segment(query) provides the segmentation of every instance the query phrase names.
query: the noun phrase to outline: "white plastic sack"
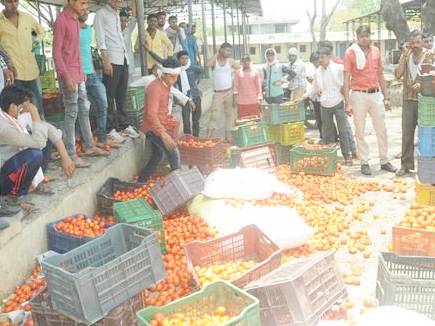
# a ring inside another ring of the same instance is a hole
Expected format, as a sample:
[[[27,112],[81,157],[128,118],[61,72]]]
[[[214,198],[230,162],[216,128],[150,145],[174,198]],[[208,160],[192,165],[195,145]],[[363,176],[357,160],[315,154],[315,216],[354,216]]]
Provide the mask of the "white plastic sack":
[[[432,320],[423,315],[416,312],[398,307],[392,306],[381,306],[367,311],[357,319],[357,326],[379,326],[383,325],[406,326],[412,325],[425,326],[435,326],[435,321]]]
[[[299,200],[302,194],[295,188],[290,187],[279,181],[275,176],[270,174],[263,170],[252,168],[238,168],[234,169],[219,169],[210,174],[206,179],[203,194],[210,198],[219,199],[227,198],[247,200],[269,199],[275,193],[280,193],[293,196]]]

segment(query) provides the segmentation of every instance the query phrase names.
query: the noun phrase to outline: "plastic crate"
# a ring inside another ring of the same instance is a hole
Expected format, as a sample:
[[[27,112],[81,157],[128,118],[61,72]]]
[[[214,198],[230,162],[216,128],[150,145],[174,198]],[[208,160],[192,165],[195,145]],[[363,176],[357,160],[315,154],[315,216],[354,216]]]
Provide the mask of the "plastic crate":
[[[189,316],[196,316],[204,314],[209,314],[213,315],[216,308],[220,306],[225,307],[227,312],[235,317],[220,326],[260,326],[259,304],[257,299],[251,295],[227,282],[223,281],[216,281],[203,288],[203,289],[188,296],[177,300],[163,307],[150,307],[137,312],[137,316],[140,326],[149,326],[153,315],[157,313],[162,313],[167,316],[179,313]]]
[[[56,84],[55,71],[53,70],[48,70],[43,73],[41,73],[39,77],[40,79],[42,91],[45,92],[49,91],[50,92],[55,92],[56,90]]]
[[[422,75],[418,77],[418,81],[419,81],[421,85],[421,89],[420,91],[421,95],[426,96],[431,96],[431,97],[435,96],[435,76],[429,75]]]
[[[417,158],[417,165],[418,167],[417,172],[420,182],[427,184],[435,184],[435,157],[430,157],[418,155]]]
[[[150,229],[154,231],[157,239],[159,240],[162,252],[164,255],[166,251],[165,235],[162,217],[161,213],[150,206],[145,199],[138,199],[114,203],[113,208],[114,214],[118,222],[125,223],[139,227]]]
[[[303,142],[305,137],[305,131],[304,122],[298,122],[294,123],[289,123],[277,125],[269,125],[269,136],[271,140],[282,145],[294,145],[299,144]]]
[[[86,324],[77,322],[57,312],[53,308],[48,291],[44,290],[36,296],[30,301],[32,319],[36,325],[41,326],[86,326]],[[104,318],[93,325],[96,326],[112,326],[127,325],[132,326],[137,325],[136,312],[137,311],[143,308],[142,295],[139,294],[120,306],[114,309]]]
[[[269,124],[279,124],[291,122],[297,122],[305,120],[305,108],[303,100],[298,102],[277,104],[272,104],[262,103],[260,107],[262,115],[262,119]]]
[[[435,127],[435,97],[425,96],[419,95],[418,98],[418,125],[424,127]]]
[[[46,59],[45,55],[35,54],[36,63],[37,63],[39,70],[40,74],[42,74],[47,70],[46,65]]]
[[[292,147],[293,146],[289,146],[278,144],[276,144],[276,151],[277,163],[280,164],[289,164],[290,162],[290,151]]]
[[[416,202],[423,205],[435,206],[435,185],[429,185],[420,183],[420,181],[417,176],[415,189],[416,195]]]
[[[239,287],[243,287],[247,284],[271,272],[280,266],[282,253],[281,249],[273,242],[255,225],[250,225],[242,228],[239,232],[218,238],[206,241],[194,241],[189,243],[184,246],[187,264],[193,275],[195,281],[198,288],[200,288],[200,284],[198,276],[194,267],[205,267],[245,258],[258,262],[254,267],[231,281],[231,283]]]
[[[263,144],[269,141],[268,129],[266,124],[261,122],[256,123],[247,123],[236,127],[232,130],[233,144],[240,147],[247,147],[256,145]]]
[[[435,231],[397,226],[393,226],[392,235],[393,252],[398,255],[409,256],[430,256],[435,257]]]
[[[91,324],[105,317],[111,310],[125,302],[145,289],[157,283],[165,277],[163,262],[159,244],[153,232],[149,230],[125,224],[118,224],[108,229],[104,235],[64,254],[49,252],[41,259],[42,270],[47,280],[50,297],[55,310],[79,322]]]
[[[335,174],[337,167],[337,149],[335,146],[321,149],[309,149],[302,146],[291,148],[290,153],[290,161],[291,169],[292,173],[298,173],[303,172],[307,174],[329,176],[331,176]]]
[[[48,248],[48,250],[51,250],[61,254],[65,253],[82,245],[94,239],[90,237],[79,237],[61,232],[57,231],[54,225],[62,220],[57,221],[47,224]]]
[[[113,194],[118,191],[127,192],[133,192],[134,190],[143,186],[143,184],[137,183],[123,182],[118,179],[114,178],[109,178],[103,185],[96,194],[98,211],[106,215],[113,215],[113,204],[118,201],[113,199]]]
[[[340,272],[337,268],[333,253],[329,252],[322,252],[310,257],[287,262],[278,269],[259,280],[250,284],[244,289],[248,292],[260,300],[260,312],[263,325],[274,326],[292,326],[296,325],[300,326],[317,325],[322,315],[332,307],[340,298],[344,298],[347,294],[345,285],[342,280]]]
[[[270,143],[266,144],[254,146],[248,148],[232,147],[230,149],[230,159],[229,166],[230,168],[241,167],[254,167],[249,165],[249,161],[247,166],[246,163],[241,161],[241,153],[252,153],[254,155],[260,150],[264,150],[264,148],[268,148],[270,153],[273,160],[273,165],[276,166],[277,164],[277,157],[276,153],[275,144]],[[262,158],[268,160],[261,165],[267,169],[270,169],[271,164],[270,161],[270,157],[267,155]]]
[[[189,135],[185,135],[178,140],[178,145],[180,156],[181,163],[185,165],[201,167],[210,165],[211,166],[222,163],[226,158],[226,152],[228,145],[224,143],[221,139],[211,139],[195,137]],[[194,140],[198,143],[203,143],[212,142],[215,144],[211,147],[197,147],[187,146],[182,143],[190,140]]]
[[[391,253],[384,252],[379,254],[376,295],[380,305],[391,305],[413,310],[425,315],[431,319],[435,319],[435,258],[423,257],[407,257],[397,256]]]
[[[418,150],[420,155],[423,156],[435,156],[435,128],[431,127],[419,127],[418,130]]]
[[[156,185],[150,189],[153,200],[163,215],[170,213],[181,206],[187,203],[191,199],[203,191],[204,187],[204,178],[198,168],[195,167],[188,170],[176,170],[172,172],[162,180],[158,181]]]
[[[144,87],[134,87],[130,86],[128,89],[126,99],[126,113],[143,111],[144,109],[144,103],[145,91]]]
[[[64,108],[61,94],[59,93],[54,92],[50,91],[51,92],[44,92],[43,97],[43,104],[45,115],[55,114],[60,112],[64,113]]]
[[[139,110],[141,111],[128,111],[127,114],[127,122],[134,127],[139,130],[142,128],[143,124],[143,110]]]

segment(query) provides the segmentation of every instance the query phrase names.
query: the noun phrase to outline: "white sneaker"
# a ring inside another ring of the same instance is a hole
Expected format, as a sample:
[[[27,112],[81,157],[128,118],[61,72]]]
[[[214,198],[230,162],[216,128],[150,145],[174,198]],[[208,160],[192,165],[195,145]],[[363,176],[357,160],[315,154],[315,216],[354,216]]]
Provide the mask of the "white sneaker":
[[[132,126],[130,126],[132,125],[128,126],[126,129],[125,128],[123,133],[128,136],[132,138],[138,138],[140,135],[136,129]]]
[[[112,138],[115,141],[120,144],[124,142],[125,142],[126,139],[117,132],[115,131],[117,130],[113,129],[108,133],[108,136]]]

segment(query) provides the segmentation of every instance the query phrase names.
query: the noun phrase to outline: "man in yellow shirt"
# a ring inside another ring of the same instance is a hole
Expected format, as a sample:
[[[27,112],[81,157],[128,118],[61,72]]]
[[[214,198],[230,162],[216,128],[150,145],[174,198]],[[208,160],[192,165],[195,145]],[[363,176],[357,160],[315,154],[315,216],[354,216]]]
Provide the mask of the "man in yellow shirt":
[[[147,18],[147,28],[145,31],[145,38],[146,42],[145,47],[147,52],[147,68],[150,74],[152,73],[152,68],[157,62],[154,57],[158,57],[163,60],[173,55],[173,47],[172,43],[168,38],[165,32],[158,29],[158,20],[156,14],[150,14]],[[138,52],[140,44],[138,35],[136,40],[135,47],[135,51]]]
[[[36,42],[41,43],[45,34],[43,27],[30,15],[24,12],[18,11],[19,0],[4,0],[3,3],[5,8],[0,15],[0,42],[10,57],[12,62],[12,70],[15,75],[15,79],[14,83],[32,92],[34,102],[42,118],[44,116],[42,100],[42,93],[39,78],[39,69],[33,51],[34,46],[32,38],[32,32],[36,32]]]

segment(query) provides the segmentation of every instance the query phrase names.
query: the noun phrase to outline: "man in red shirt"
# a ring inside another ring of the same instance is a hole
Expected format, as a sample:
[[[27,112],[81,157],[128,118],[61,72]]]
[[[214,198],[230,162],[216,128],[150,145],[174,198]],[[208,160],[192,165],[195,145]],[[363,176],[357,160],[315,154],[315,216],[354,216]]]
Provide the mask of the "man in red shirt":
[[[65,108],[64,128],[65,132],[65,145],[68,153],[71,157],[78,168],[87,167],[91,165],[77,156],[75,146],[75,125],[78,118],[83,140],[86,148],[84,154],[87,156],[110,155],[107,151],[102,150],[95,146],[90,125],[89,114],[90,105],[87,96],[85,81],[86,77],[83,70],[80,48],[80,25],[78,17],[86,14],[88,4],[88,0],[69,0],[67,6],[59,15],[54,23],[53,54],[57,74]]]
[[[369,146],[366,141],[365,136],[365,125],[367,114],[371,116],[372,124],[376,132],[381,168],[383,170],[394,173],[396,169],[388,160],[388,146],[387,133],[385,121],[385,111],[391,111],[391,106],[385,83],[382,60],[379,49],[371,44],[370,36],[371,32],[369,26],[360,26],[356,31],[358,42],[353,44],[346,52],[344,60],[344,86],[345,110],[348,115],[353,115],[357,145],[358,155],[361,161],[361,173],[365,175],[371,175],[371,170],[368,163],[369,157]]]
[[[172,171],[180,168],[180,157],[176,142],[172,137],[166,126],[168,121],[168,104],[170,96],[170,88],[177,82],[178,76],[181,72],[180,64],[175,58],[171,58],[164,61],[162,66],[159,69],[159,77],[150,83],[146,90],[146,109],[144,112],[142,131],[146,134],[146,138],[150,141],[152,148],[151,156],[148,162],[139,175],[138,182],[146,182],[156,169],[158,165],[162,160],[165,155],[168,160]]]

